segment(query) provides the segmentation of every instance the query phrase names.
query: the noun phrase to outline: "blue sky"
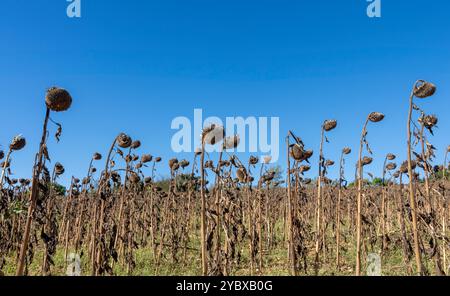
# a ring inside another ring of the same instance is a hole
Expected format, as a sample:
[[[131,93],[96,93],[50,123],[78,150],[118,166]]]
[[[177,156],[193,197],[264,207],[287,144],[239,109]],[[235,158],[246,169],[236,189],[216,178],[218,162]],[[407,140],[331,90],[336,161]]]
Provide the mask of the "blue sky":
[[[122,131],[143,142],[140,151],[164,157],[162,175],[167,174],[167,160],[172,157],[192,157],[172,154],[170,144],[173,133],[170,126],[173,117],[181,116],[192,117],[194,108],[202,108],[205,116],[278,116],[280,120],[280,162],[285,167],[284,137],[290,128],[303,139],[307,147],[316,151],[313,163],[317,163],[321,124],[325,119],[334,118],[338,120],[338,128],[329,134],[330,143],[325,146],[326,157],[337,160],[344,145],[354,149],[347,162],[348,178],[352,177],[362,125],[369,112],[381,111],[387,116],[383,122],[369,126],[369,138],[376,161],[367,170],[380,175],[384,155],[389,152],[396,153],[402,161],[406,154],[406,118],[409,92],[416,79],[430,80],[439,87],[435,97],[418,102],[427,112],[436,114],[440,118],[439,127],[431,141],[437,148],[438,161],[442,163],[445,149],[449,143],[450,49],[450,2],[442,0],[382,0],[382,18],[372,20],[366,16],[366,0],[328,1],[209,0],[155,1],[82,0],[82,18],[72,19],[66,17],[66,0],[2,0],[0,6],[0,101],[2,108],[2,123],[0,129],[0,144],[4,150],[13,136],[20,133],[28,139],[27,148],[13,155],[13,170],[15,177],[30,176],[34,155],[37,151],[45,109],[44,98],[46,88],[56,85],[69,89],[74,99],[73,106],[68,112],[51,115],[54,120],[63,123],[63,133],[60,144],[50,138],[49,149],[53,163],[59,161],[66,166],[66,174],[62,181],[66,182],[71,175],[84,176],[92,153],[99,152],[105,155],[114,137]],[[336,177],[339,168],[330,169],[330,177]],[[318,175],[314,165],[310,175]]]

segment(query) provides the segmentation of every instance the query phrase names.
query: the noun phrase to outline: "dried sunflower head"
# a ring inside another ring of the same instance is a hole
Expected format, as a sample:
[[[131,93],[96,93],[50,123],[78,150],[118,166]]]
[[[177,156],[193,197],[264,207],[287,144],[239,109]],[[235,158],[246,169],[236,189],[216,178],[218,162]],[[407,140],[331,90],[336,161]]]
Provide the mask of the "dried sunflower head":
[[[386,166],[386,169],[390,171],[395,170],[397,166],[396,164],[391,162],[390,164],[389,162]]]
[[[169,160],[169,168],[172,170],[174,170],[175,164],[178,164],[178,159],[174,158],[173,158]]]
[[[72,98],[68,91],[64,89],[56,87],[51,87],[51,88],[47,90],[46,97],[45,99],[47,107],[51,110],[57,112],[65,111],[69,109],[72,103]]]
[[[55,165],[54,170],[56,175],[58,175],[58,176],[63,174],[65,171],[64,167],[61,163],[57,162]]]
[[[347,147],[345,147],[342,151],[343,154],[347,155],[351,153],[351,148]]]
[[[4,155],[4,151],[0,150],[0,160],[4,158],[5,154]],[[449,147],[450,147],[450,146],[449,145]]]
[[[85,185],[89,184],[90,180],[90,177],[84,177],[82,181],[82,184]]]
[[[148,154],[145,154],[141,156],[141,161],[142,163],[146,163],[152,161],[152,155]]]
[[[230,136],[225,138],[223,142],[223,145],[224,149],[232,149],[236,148],[239,144],[240,143],[240,139],[239,135],[233,135],[235,136]]]
[[[252,156],[250,156],[249,161],[250,164],[252,165],[256,165],[259,161],[258,157]]]
[[[379,112],[373,112],[371,113],[370,113],[368,117],[371,122],[379,122],[383,120],[385,116],[383,116],[385,115]]]
[[[214,124],[213,124],[203,130],[202,135],[203,142],[210,145],[214,145],[222,141],[225,136],[225,131],[223,127],[224,126],[218,126]]]
[[[262,182],[269,182],[273,180],[275,176],[275,171],[270,171],[266,173],[262,176],[261,181]]]
[[[414,87],[414,95],[419,98],[425,98],[433,95],[436,91],[436,86],[432,83],[421,80],[419,80],[417,84]]]
[[[308,165],[302,165],[301,167],[300,165],[300,170],[299,170],[301,174],[310,170],[312,168]]]
[[[180,163],[176,163],[170,168],[174,171],[177,171],[180,167]]]
[[[297,161],[301,161],[302,160],[304,156],[304,152],[303,147],[298,144],[294,144],[291,148],[290,153],[292,158]]]
[[[182,168],[183,169],[187,167],[188,165],[189,167],[190,162],[188,160],[184,159],[180,162],[180,165]]]
[[[365,156],[364,158],[363,156],[362,163],[363,166],[371,164],[373,160],[371,157]]]
[[[131,137],[130,137],[124,133],[120,133],[117,137],[117,143],[119,147],[124,148],[128,148],[132,145],[132,141]]]
[[[404,161],[401,165],[399,170],[400,172],[400,173],[404,174],[408,173],[408,161]],[[418,163],[414,160],[411,161],[411,167],[413,171],[416,168],[417,164]]]
[[[386,156],[387,159],[392,161],[393,160],[397,157],[393,154],[392,153],[388,153]]]
[[[10,149],[15,151],[20,150],[24,148],[26,144],[26,142],[25,138],[20,135],[19,135],[15,137],[14,137],[10,145]]]
[[[335,120],[326,120],[323,125],[324,130],[328,132],[329,131],[333,130],[337,125],[337,121]]]
[[[236,175],[239,181],[239,182],[243,183],[247,181],[247,173],[245,168],[241,167],[236,171]]]
[[[326,166],[333,166],[335,162],[332,160],[326,160],[325,165]]]
[[[119,184],[121,181],[121,177],[119,173],[115,171],[112,171],[110,177],[111,179],[114,183]]]
[[[101,154],[96,152],[96,153],[93,154],[93,159],[96,160],[101,160],[102,156]]]
[[[313,153],[313,150],[306,150],[308,151],[304,151],[304,159],[302,160],[306,160],[312,157]]]
[[[419,117],[419,122],[423,123],[424,126],[429,129],[434,127],[438,122],[438,118],[434,115],[426,115],[420,118]]]
[[[129,181],[130,179],[131,183],[134,183],[135,184],[140,182],[140,177],[134,172],[130,172],[129,177]]]
[[[132,142],[131,147],[132,149],[136,149],[140,147],[141,146],[141,142],[138,140],[136,140]]]

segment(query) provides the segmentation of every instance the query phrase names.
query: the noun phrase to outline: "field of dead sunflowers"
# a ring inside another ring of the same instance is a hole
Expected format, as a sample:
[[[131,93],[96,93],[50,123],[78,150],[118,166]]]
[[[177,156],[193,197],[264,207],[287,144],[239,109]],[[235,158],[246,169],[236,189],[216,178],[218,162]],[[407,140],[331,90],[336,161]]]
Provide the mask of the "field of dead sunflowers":
[[[57,87],[50,88],[45,95],[45,113],[40,144],[37,150],[32,175],[19,179],[13,178],[14,164],[11,156],[20,157],[20,152],[26,145],[26,139],[19,135],[1,146],[0,155],[0,275],[91,275],[96,276],[119,275],[367,275],[373,266],[370,260],[375,253],[381,259],[382,275],[445,275],[450,273],[449,193],[450,189],[448,158],[450,146],[434,148],[432,135],[439,119],[422,109],[422,99],[431,101],[437,87],[431,83],[420,80],[413,85],[409,99],[409,110],[405,136],[406,160],[398,159],[393,151],[385,156],[381,178],[364,179],[364,171],[373,161],[370,141],[378,140],[369,137],[369,129],[382,128],[383,113],[372,111],[361,125],[360,141],[356,148],[342,147],[341,159],[331,160],[326,157],[326,145],[339,125],[337,119],[324,120],[321,129],[321,141],[313,151],[314,143],[304,143],[301,138],[301,126],[286,132],[285,147],[288,156],[281,165],[287,168],[282,174],[269,168],[270,157],[252,156],[248,159],[241,159],[232,151],[240,142],[239,135],[225,135],[224,127],[212,125],[202,131],[202,146],[188,159],[164,159],[140,150],[141,142],[133,136],[121,132],[112,140],[107,156],[93,151],[92,158],[86,161],[86,176],[72,176],[68,189],[57,186],[58,178],[66,173],[63,161],[54,163],[50,161],[50,151],[59,148],[47,146],[48,138],[54,134],[58,142],[62,132],[62,125],[51,120],[51,113],[70,110],[72,98],[68,91]],[[163,166],[170,166],[170,178],[165,182],[155,180],[157,170]],[[221,146],[217,162],[211,161],[205,145]],[[327,177],[330,166],[339,166],[339,180],[332,180]],[[345,170],[355,169],[355,180],[349,183],[345,178]],[[351,153],[358,153],[357,164],[346,163],[346,157]],[[309,163],[313,152],[319,154],[319,164]],[[306,172],[317,172],[313,180],[305,176]]]

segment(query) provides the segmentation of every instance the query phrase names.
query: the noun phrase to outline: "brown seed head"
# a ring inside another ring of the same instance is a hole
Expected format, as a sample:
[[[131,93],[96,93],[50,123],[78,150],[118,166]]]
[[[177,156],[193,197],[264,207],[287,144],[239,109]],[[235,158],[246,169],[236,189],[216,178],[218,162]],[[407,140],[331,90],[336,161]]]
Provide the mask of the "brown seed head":
[[[290,151],[291,157],[297,161],[301,161],[302,160],[304,156],[304,152],[303,148],[299,145],[298,144],[294,144],[291,149]]]
[[[140,182],[140,177],[134,172],[130,172],[129,177],[130,182],[135,184]]]
[[[95,154],[94,152],[93,159],[96,160],[101,160],[102,156],[101,154],[96,152]]]
[[[345,147],[342,151],[343,154],[347,155],[351,153],[351,148],[347,147]]]
[[[401,165],[399,170],[400,172],[400,173],[404,174],[408,173],[408,161],[404,161]],[[413,171],[416,168],[417,164],[418,163],[414,160],[411,161],[411,167]]]
[[[225,136],[225,131],[223,127],[224,126],[217,126],[213,124],[203,130],[202,134],[202,138],[205,143],[210,145],[214,145],[219,142],[222,141]]]
[[[324,130],[328,132],[329,131],[333,130],[337,125],[337,121],[335,120],[326,120],[323,125]]]
[[[247,181],[247,174],[245,168],[241,167],[242,168],[239,168],[236,172],[237,177],[241,183],[243,183]]]
[[[250,164],[252,165],[256,165],[259,161],[258,157],[252,156],[250,156],[249,161]]]
[[[62,175],[65,171],[64,167],[61,163],[57,162],[55,165],[54,170],[55,170],[55,174],[59,176],[60,175]]]
[[[393,154],[392,153],[388,153],[386,157],[387,159],[392,161],[393,160],[397,157]]]
[[[173,158],[169,160],[169,168],[172,170],[174,170],[175,164],[178,164],[178,159],[174,158]]]
[[[433,128],[438,122],[438,118],[434,115],[427,115],[425,116],[420,118],[419,121],[419,122],[423,123],[424,126],[430,129],[431,128]]]
[[[173,164],[172,168],[170,168],[174,171],[177,171],[180,167],[180,163],[177,163]]]
[[[141,146],[141,142],[138,140],[136,140],[132,142],[131,147],[132,149],[136,149],[140,147]]]
[[[363,156],[362,163],[363,166],[371,164],[373,160],[371,157],[365,156],[364,158]]]
[[[65,111],[69,109],[72,103],[72,98],[68,91],[64,89],[56,87],[53,87],[47,90],[45,101],[47,106],[50,110],[57,112]]]
[[[384,114],[377,112],[372,112],[368,117],[371,122],[379,122],[383,120],[385,116],[384,115]]]
[[[120,133],[117,138],[117,144],[122,148],[128,148],[132,145],[132,141],[131,137],[130,137],[124,133]]]
[[[313,154],[313,150],[308,150],[304,152],[304,159],[302,160],[306,160],[310,158],[310,156],[311,158]]]
[[[414,95],[419,98],[425,98],[433,95],[436,91],[436,86],[432,83],[421,80],[420,79],[416,85],[415,84],[414,91]]]
[[[180,162],[180,165],[182,168],[183,169],[187,167],[188,165],[189,167],[190,162],[188,160],[184,159]]]
[[[386,166],[386,169],[390,171],[393,170],[395,170],[397,166],[396,164],[391,162],[392,163],[388,163]]]
[[[148,154],[144,154],[143,156],[142,154],[141,161],[142,163],[146,163],[152,161],[152,155]]]
[[[10,145],[10,149],[15,151],[20,150],[24,148],[26,144],[26,142],[25,138],[20,135],[16,136],[16,138],[15,136]]]
[[[300,173],[303,173],[309,171],[311,167],[308,165],[303,165],[301,166],[300,167]]]

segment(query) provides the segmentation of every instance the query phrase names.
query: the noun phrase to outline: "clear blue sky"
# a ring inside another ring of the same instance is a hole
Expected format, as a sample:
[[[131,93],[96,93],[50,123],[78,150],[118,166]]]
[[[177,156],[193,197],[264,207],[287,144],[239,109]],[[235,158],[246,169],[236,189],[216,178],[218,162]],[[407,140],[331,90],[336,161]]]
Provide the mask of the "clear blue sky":
[[[53,115],[54,120],[63,123],[63,135],[58,145],[52,137],[48,144],[53,163],[59,160],[66,168],[65,183],[71,175],[84,176],[91,156],[96,151],[105,155],[114,138],[121,130],[142,141],[141,151],[164,157],[162,176],[167,173],[167,160],[174,156],[170,149],[170,140],[174,132],[169,126],[175,116],[192,116],[194,108],[203,108],[205,116],[280,116],[281,143],[289,129],[294,130],[315,153],[311,175],[316,175],[321,122],[332,117],[338,120],[338,128],[328,135],[331,142],[324,147],[327,157],[337,161],[342,148],[349,145],[354,151],[347,161],[348,178],[353,175],[361,128],[367,114],[372,111],[384,112],[387,118],[381,123],[369,126],[369,138],[376,160],[367,170],[380,175],[382,158],[389,152],[397,154],[402,161],[406,156],[405,132],[408,96],[414,80],[427,79],[438,85],[435,97],[418,102],[425,110],[438,116],[440,121],[432,141],[437,148],[438,161],[442,164],[445,147],[449,144],[450,50],[450,2],[446,0],[382,0],[382,19],[371,19],[366,16],[367,1],[363,0],[268,1],[264,0],[174,0],[154,1],[82,0],[82,19],[70,19],[65,15],[66,0],[2,0],[0,6],[0,95],[1,111],[0,143],[5,150],[13,135],[22,134],[29,140],[27,147],[13,156],[13,171],[16,177],[30,176],[33,159],[37,150],[45,108],[44,97],[46,88],[56,85],[69,89],[74,99],[73,106],[68,112]],[[280,162],[285,169],[285,152],[283,147]],[[337,166],[330,170],[331,177],[337,177]]]

